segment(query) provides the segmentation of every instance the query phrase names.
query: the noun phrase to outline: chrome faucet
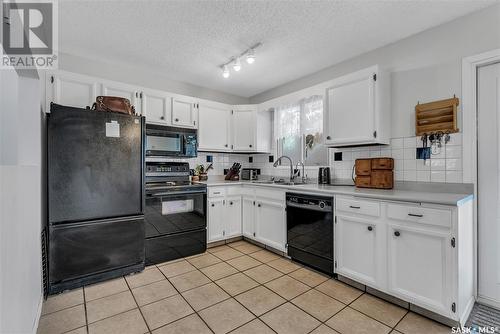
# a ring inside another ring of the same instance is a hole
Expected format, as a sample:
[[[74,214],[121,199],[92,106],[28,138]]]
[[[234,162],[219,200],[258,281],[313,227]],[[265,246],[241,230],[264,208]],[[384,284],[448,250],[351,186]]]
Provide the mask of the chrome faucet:
[[[298,167],[300,163],[302,166],[302,171],[301,176],[302,182],[306,183],[307,178],[305,174],[305,165],[303,161],[298,161],[295,168],[298,172]]]
[[[283,155],[282,155],[274,162],[273,167],[277,167],[280,163],[283,158],[285,158],[289,160],[290,164],[290,182],[293,182],[294,178],[293,163],[291,158],[287,156]]]

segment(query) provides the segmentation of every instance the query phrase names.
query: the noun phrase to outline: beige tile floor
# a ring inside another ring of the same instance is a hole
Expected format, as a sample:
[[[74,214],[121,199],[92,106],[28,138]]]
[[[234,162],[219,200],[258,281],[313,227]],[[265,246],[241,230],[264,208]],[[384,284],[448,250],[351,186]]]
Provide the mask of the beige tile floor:
[[[233,243],[209,249],[207,253],[145,268],[144,272],[49,297],[44,304],[38,330],[39,334],[73,333],[78,334],[117,333],[121,334],[214,333],[264,333],[365,334],[399,333],[410,334],[449,333],[451,329],[318,273],[245,241],[238,241]]]

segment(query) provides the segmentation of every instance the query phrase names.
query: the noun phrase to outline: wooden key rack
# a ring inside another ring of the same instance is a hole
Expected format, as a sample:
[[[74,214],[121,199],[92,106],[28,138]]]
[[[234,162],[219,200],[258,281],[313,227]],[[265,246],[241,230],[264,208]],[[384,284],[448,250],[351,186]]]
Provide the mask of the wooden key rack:
[[[454,133],[459,132],[457,125],[457,108],[459,104],[459,99],[454,96],[453,98],[420,104],[419,102],[415,107],[416,127],[416,135],[419,136],[438,132],[449,133]]]

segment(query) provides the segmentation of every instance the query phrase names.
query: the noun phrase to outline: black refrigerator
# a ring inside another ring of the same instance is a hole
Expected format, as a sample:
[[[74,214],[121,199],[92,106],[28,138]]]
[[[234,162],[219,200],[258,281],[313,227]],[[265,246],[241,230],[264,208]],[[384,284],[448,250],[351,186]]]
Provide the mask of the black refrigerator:
[[[116,113],[101,112],[52,104],[50,113],[47,118],[47,146],[48,242],[47,253],[48,293],[51,294],[142,270],[144,266],[144,153],[144,117]]]

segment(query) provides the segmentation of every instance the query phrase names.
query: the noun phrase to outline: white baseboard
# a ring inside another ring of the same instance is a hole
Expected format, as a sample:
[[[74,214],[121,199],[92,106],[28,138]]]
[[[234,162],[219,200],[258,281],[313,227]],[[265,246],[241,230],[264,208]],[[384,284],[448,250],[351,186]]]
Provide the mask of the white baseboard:
[[[500,301],[480,296],[478,296],[477,302],[500,310]]]

